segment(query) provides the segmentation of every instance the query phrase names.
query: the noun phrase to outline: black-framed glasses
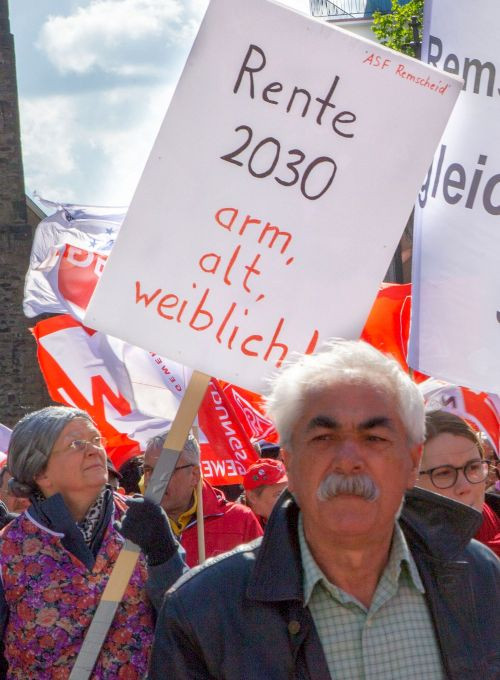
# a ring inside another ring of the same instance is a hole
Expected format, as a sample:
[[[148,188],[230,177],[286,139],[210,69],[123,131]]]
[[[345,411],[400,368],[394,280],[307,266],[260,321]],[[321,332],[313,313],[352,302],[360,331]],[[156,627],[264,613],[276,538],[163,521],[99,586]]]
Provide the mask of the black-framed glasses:
[[[187,468],[192,467],[195,465],[193,464],[184,464],[186,465],[179,466],[174,468],[172,474],[176,472],[177,471]]]
[[[431,469],[419,471],[419,475],[429,475],[432,484],[437,488],[442,489],[451,488],[457,481],[459,472],[462,471],[467,481],[472,484],[476,484],[484,481],[488,474],[490,468],[488,461],[481,459],[473,459],[466,462],[463,466],[457,467],[450,465],[442,465]]]
[[[154,467],[147,466],[145,465],[143,469],[143,474],[148,476],[153,474],[154,468]],[[173,474],[177,471],[194,466],[194,464],[184,464],[173,469],[172,474]]]

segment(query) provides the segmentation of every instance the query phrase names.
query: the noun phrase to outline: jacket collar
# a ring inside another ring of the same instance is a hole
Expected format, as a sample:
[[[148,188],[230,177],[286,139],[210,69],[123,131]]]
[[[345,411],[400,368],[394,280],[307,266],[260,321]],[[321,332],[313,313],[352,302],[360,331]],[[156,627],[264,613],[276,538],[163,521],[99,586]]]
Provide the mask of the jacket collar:
[[[81,532],[65,504],[61,494],[57,493],[46,499],[31,498],[32,504],[26,511],[30,518],[42,528],[47,530],[51,533],[59,535],[63,546],[76,557],[90,570],[93,566],[104,536],[105,531],[110,522],[114,507],[113,496],[110,486],[105,491],[105,503],[103,512],[94,533],[90,546],[86,545]]]
[[[28,509],[28,514],[36,521],[51,531],[65,535],[71,532],[75,523],[65,503],[61,494],[57,493],[48,498],[44,499],[35,496],[31,498],[32,504]]]
[[[32,503],[28,510],[31,517],[53,531],[64,534],[71,530],[76,523],[72,517],[60,493],[56,493],[48,498],[40,498],[33,496],[30,498]],[[107,509],[112,496],[111,488],[107,487],[105,493],[104,504]]]
[[[274,601],[297,600],[303,602],[303,576],[297,530],[299,508],[290,493],[286,491],[278,502],[269,519],[247,590],[247,596],[251,599],[262,601]],[[462,551],[477,531],[482,521],[482,514],[465,505],[431,492],[416,488],[406,493],[402,514],[399,521],[411,548],[417,546],[435,560],[447,562],[456,558]]]
[[[228,502],[223,492],[209,484],[206,480],[202,480],[203,513],[205,518],[213,515],[218,516],[224,513],[224,506],[226,506]]]
[[[487,492],[485,498],[486,504],[494,511],[496,515],[500,515],[500,497],[497,493],[491,492]]]
[[[303,601],[302,569],[297,529],[299,508],[287,490],[278,502],[271,515],[266,526],[266,530],[259,550],[256,562],[247,590],[247,595],[250,599],[275,601],[296,600]]]
[[[400,521],[402,528],[410,539],[418,542],[421,549],[435,559],[446,561],[454,560],[459,556],[477,532],[483,520],[482,513],[466,505],[432,492],[416,487],[406,493],[404,506]]]
[[[206,480],[203,480],[202,485],[203,511],[205,516],[213,514],[219,515],[219,514],[223,513],[223,508],[228,502],[223,492],[209,484]]]
[[[216,488],[211,486],[207,481],[203,480],[202,481],[203,516],[205,518],[222,516],[224,513],[224,508],[228,503],[223,492]],[[197,523],[196,507],[191,514],[189,520],[180,533],[193,526]]]

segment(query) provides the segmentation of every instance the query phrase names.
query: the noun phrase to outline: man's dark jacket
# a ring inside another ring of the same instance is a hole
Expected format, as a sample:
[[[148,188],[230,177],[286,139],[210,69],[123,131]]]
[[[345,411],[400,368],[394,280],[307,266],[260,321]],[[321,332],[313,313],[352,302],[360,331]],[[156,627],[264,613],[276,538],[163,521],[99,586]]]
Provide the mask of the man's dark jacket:
[[[150,673],[150,680],[170,679],[265,680],[305,679],[326,680],[330,677],[320,641],[309,610],[303,603],[302,571],[297,531],[298,507],[286,492],[270,518],[264,537],[213,560],[183,576],[167,596],[158,620]],[[481,522],[481,514],[464,505],[426,491],[415,489],[408,493],[400,522],[425,587],[426,597],[441,652],[445,674],[451,680],[496,680],[500,679],[499,608],[499,561],[488,548],[471,539]]]

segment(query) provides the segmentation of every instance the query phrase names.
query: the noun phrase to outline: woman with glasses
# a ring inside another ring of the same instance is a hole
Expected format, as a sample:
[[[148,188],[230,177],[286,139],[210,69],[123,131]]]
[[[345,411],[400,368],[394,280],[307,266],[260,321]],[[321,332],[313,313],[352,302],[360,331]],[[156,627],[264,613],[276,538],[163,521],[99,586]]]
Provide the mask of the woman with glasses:
[[[141,498],[127,501],[109,487],[105,442],[86,412],[72,408],[51,406],[26,416],[15,426],[10,442],[7,465],[11,475],[10,488],[15,495],[30,498],[31,506],[2,530],[0,545],[0,563],[2,578],[0,592],[0,621],[9,678],[34,678],[38,680],[68,678],[124,540],[120,531],[140,545],[142,551],[92,674],[92,679],[113,678],[139,679],[145,676],[154,627],[154,611],[145,584],[157,593],[172,583],[182,573],[182,563],[165,514],[160,507]]]
[[[487,494],[485,503],[485,494],[490,465],[485,459],[481,441],[472,428],[460,417],[444,411],[434,411],[427,414],[426,421],[426,437],[417,486],[429,490],[470,506],[483,514],[483,522],[475,538],[489,547],[500,556],[500,534],[499,501],[497,497]]]

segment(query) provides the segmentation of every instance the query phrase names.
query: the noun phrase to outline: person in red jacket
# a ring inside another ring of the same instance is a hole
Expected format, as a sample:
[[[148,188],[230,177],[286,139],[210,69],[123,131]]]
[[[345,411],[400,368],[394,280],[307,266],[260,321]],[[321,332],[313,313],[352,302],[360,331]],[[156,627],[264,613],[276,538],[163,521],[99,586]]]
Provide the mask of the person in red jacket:
[[[195,438],[190,434],[178,460],[166,492],[161,502],[162,506],[169,518],[173,531],[186,552],[186,562],[190,568],[199,564],[197,538],[197,522],[196,515],[198,500],[196,488],[200,478],[200,448]],[[241,544],[246,543],[262,535],[262,529],[258,520],[250,508],[227,500],[222,492],[212,486],[204,479],[202,492],[206,558],[212,557],[228,551]],[[163,435],[155,437],[148,442],[144,456],[144,477],[146,487],[160,456],[167,432]]]

